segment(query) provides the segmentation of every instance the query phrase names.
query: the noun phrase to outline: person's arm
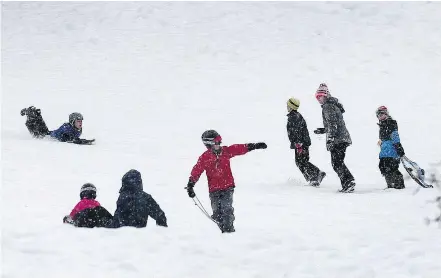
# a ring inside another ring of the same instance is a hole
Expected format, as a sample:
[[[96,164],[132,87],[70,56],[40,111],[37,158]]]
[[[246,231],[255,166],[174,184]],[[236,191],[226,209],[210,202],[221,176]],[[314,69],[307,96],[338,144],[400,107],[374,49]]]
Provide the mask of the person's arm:
[[[160,207],[153,197],[149,196],[149,200],[147,206],[147,211],[149,216],[153,218],[158,226],[168,227],[167,223],[167,219],[164,212]]]
[[[326,130],[328,141],[331,137],[333,141],[337,134],[337,126],[338,128],[337,115],[336,108],[332,105],[326,105],[323,107],[323,111],[324,119],[326,123],[327,130]]]
[[[201,155],[198,160],[197,162],[192,169],[187,185],[188,186],[184,188],[187,189],[188,197],[193,198],[196,196],[194,191],[194,187],[196,183],[199,179],[201,175],[204,171],[205,170],[204,161],[204,157],[205,156]]]
[[[394,130],[391,134],[391,138],[393,145],[394,146],[397,153],[399,157],[401,157],[405,155],[404,149],[401,144],[400,141],[399,135],[397,130]]]

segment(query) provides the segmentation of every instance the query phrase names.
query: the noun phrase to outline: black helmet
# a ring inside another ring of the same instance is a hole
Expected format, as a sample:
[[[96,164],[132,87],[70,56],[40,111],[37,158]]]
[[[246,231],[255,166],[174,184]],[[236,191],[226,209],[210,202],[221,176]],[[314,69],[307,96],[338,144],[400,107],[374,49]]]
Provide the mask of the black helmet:
[[[77,120],[83,120],[83,118],[82,114],[78,113],[79,112],[74,112],[69,115],[69,123],[72,125],[74,125],[74,122]]]
[[[208,147],[213,145],[217,143],[221,144],[222,139],[220,135],[217,131],[213,130],[207,130],[202,134],[201,138],[204,145]]]
[[[96,197],[96,193],[97,189],[96,188],[93,184],[89,183],[85,183],[81,188],[80,193],[80,198],[83,199],[85,198],[90,199],[95,199]]]

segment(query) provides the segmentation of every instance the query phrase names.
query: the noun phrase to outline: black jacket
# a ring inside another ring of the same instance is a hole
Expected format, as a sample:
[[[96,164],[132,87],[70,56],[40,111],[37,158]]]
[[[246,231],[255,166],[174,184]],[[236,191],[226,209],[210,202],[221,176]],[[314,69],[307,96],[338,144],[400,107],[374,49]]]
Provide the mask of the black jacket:
[[[139,228],[146,227],[148,218],[148,216],[152,217],[156,222],[157,225],[167,227],[167,220],[165,214],[151,195],[143,191],[141,175],[137,170],[131,170],[125,174],[122,179],[122,186],[120,190],[120,195],[117,201],[117,207],[113,219],[112,228],[117,228],[125,226],[131,226]]]
[[[378,124],[380,128],[379,131],[379,139],[383,140],[381,141],[391,140],[393,130],[394,131],[398,131],[398,127],[397,122],[390,117],[389,116],[386,120],[382,121],[381,120]]]
[[[74,225],[78,227],[85,227],[89,228],[98,227],[106,227],[110,224],[112,220],[112,216],[106,209],[101,206],[97,206],[99,207],[85,209],[79,212],[75,215]]]
[[[295,149],[295,144],[298,143],[302,143],[304,147],[305,146],[307,147],[311,145],[311,141],[309,135],[306,122],[300,113],[294,110],[287,115],[288,116],[287,129],[288,137],[291,143],[290,149]]]

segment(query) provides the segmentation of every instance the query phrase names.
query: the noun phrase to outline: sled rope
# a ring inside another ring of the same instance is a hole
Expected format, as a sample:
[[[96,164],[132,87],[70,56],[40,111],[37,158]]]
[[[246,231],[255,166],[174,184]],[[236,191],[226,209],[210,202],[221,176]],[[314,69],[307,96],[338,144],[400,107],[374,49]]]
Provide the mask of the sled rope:
[[[196,195],[193,199],[192,197],[192,199],[195,204],[201,211],[205,216],[218,225],[220,224],[212,218],[207,211],[201,202],[197,197]]]

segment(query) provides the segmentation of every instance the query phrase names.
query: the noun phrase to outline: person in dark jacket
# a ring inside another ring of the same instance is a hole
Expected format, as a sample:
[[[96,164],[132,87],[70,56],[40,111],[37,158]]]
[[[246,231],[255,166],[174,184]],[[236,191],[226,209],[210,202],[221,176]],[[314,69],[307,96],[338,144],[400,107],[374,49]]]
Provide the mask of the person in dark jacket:
[[[399,170],[400,158],[406,154],[400,142],[400,138],[398,132],[398,127],[397,123],[389,114],[388,109],[384,106],[380,106],[376,111],[376,115],[379,121],[379,139],[378,144],[381,148],[379,156],[380,161],[379,164],[379,168],[381,173],[385,178],[388,188],[403,189],[405,188],[403,176]]]
[[[146,227],[148,218],[149,216],[155,220],[157,225],[160,226],[167,227],[167,219],[164,212],[151,195],[143,191],[143,185],[141,175],[139,171],[132,169],[125,174],[122,179],[122,186],[119,192],[120,194],[117,203],[117,207],[113,219],[113,223],[108,227],[115,228],[130,226],[140,228]]]
[[[336,172],[340,179],[342,188],[341,192],[345,193],[354,191],[355,184],[353,176],[347,167],[344,162],[347,147],[351,145],[352,143],[350,135],[345,125],[343,114],[345,111],[342,104],[336,98],[332,97],[326,84],[322,83],[319,87],[315,94],[316,98],[322,107],[322,115],[324,128],[319,128],[314,131],[315,134],[322,134],[326,133],[326,145],[327,149],[331,154],[331,160],[334,171]]]
[[[80,202],[72,209],[71,213],[63,218],[63,223],[71,224],[77,227],[85,227],[89,228],[100,227],[106,227],[110,224],[112,220],[112,216],[105,208],[101,206],[99,202],[95,200],[97,191],[95,186],[90,183],[86,183],[81,187],[80,194]]]
[[[311,146],[311,142],[306,122],[303,117],[298,111],[301,102],[295,98],[290,98],[287,102],[288,117],[287,128],[288,137],[291,143],[290,148],[295,150],[295,161],[297,166],[305,178],[309,183],[310,186],[318,187],[326,174],[326,173],[319,170],[316,166],[309,162],[309,147]]]
[[[52,131],[49,131],[44,120],[41,115],[41,110],[31,106],[31,107],[22,109],[20,113],[23,116],[27,115],[27,119],[25,124],[31,134],[36,138],[42,138],[50,134],[50,137],[62,142],[68,142],[78,144],[91,144],[96,140],[81,139],[83,117],[80,113],[74,112],[69,115],[69,122],[64,124],[57,129]]]
[[[204,171],[206,172],[208,183],[209,195],[213,212],[212,219],[216,221],[222,233],[230,233],[235,232],[234,223],[235,218],[233,204],[233,196],[235,184],[230,165],[230,159],[236,156],[243,155],[251,151],[258,149],[267,149],[266,143],[235,144],[230,146],[221,146],[222,138],[219,133],[214,130],[206,130],[201,137],[203,143],[207,149],[199,158],[197,162],[192,169],[186,189],[189,197],[195,198],[194,186]]]

